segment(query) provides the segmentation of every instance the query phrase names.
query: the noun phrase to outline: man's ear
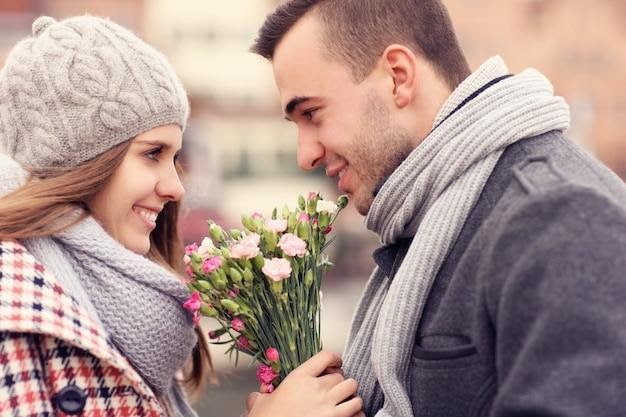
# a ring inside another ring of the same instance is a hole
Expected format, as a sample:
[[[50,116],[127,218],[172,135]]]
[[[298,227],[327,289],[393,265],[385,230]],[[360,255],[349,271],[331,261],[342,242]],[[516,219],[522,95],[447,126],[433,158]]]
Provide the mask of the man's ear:
[[[418,78],[418,68],[416,56],[410,49],[402,45],[396,44],[392,44],[386,48],[381,57],[381,61],[383,68],[393,80],[393,100],[399,108],[403,108],[409,105],[415,97]]]

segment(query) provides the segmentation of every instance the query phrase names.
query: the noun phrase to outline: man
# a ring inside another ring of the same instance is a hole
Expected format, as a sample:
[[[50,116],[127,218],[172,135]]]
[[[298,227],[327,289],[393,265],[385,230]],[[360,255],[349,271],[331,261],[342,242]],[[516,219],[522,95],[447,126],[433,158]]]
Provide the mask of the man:
[[[532,69],[511,75],[500,57],[491,58],[471,74],[446,11],[440,0],[290,0],[279,6],[262,27],[253,51],[271,60],[285,116],[298,126],[298,165],[307,170],[324,167],[329,177],[338,177],[338,188],[351,196],[367,227],[380,235],[382,246],[373,254],[377,263],[356,313],[344,357],[344,373],[358,380],[366,416],[417,416],[626,416],[626,233],[626,188],[615,175],[563,136],[569,125],[569,109],[542,74]]]

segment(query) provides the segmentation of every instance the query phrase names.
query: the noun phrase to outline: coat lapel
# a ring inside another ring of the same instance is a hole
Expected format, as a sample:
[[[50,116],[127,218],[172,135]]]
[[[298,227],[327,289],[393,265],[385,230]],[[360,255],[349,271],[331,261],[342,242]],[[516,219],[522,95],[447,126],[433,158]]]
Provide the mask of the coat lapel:
[[[58,280],[19,243],[15,241],[1,241],[0,246],[0,331],[41,334],[60,339],[69,344],[89,352],[105,364],[119,369],[129,380],[134,388],[141,394],[153,397],[153,392],[129,363],[112,344],[101,325],[90,317],[89,313],[72,297],[65,292]]]

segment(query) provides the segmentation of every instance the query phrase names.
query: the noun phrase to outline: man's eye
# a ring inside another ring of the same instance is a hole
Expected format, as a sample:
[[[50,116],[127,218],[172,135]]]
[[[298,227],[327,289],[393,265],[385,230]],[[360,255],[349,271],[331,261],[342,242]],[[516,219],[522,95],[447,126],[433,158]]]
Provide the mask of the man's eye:
[[[310,121],[313,119],[314,113],[315,113],[317,109],[311,109],[306,111],[305,111],[302,113],[303,117]]]

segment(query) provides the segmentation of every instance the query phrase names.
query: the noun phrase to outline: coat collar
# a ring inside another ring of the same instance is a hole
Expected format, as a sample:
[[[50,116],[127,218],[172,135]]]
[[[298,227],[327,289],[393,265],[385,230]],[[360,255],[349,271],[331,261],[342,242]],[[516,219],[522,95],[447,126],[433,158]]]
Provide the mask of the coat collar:
[[[60,339],[71,345],[89,352],[103,362],[120,370],[127,376],[136,390],[143,395],[154,396],[151,390],[139,375],[113,345],[102,326],[72,297],[66,292],[56,277],[32,256],[23,245],[15,241],[1,241],[0,249],[0,331],[42,334]]]

